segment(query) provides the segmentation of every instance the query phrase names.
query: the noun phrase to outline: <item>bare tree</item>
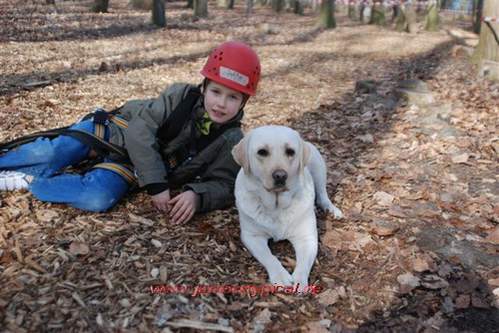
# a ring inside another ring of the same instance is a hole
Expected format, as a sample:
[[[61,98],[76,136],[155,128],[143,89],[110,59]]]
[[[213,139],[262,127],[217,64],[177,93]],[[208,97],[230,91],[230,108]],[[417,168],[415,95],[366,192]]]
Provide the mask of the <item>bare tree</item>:
[[[206,0],[194,0],[194,16],[197,17],[207,17],[208,15],[208,1]]]
[[[98,13],[106,13],[108,12],[109,0],[95,0],[94,3],[94,5],[92,7],[92,11]]]
[[[152,20],[154,24],[160,27],[164,27],[166,26],[165,7],[165,0],[155,0],[153,1],[152,14]]]
[[[271,3],[273,11],[278,13],[282,11],[284,9],[285,5],[285,0],[271,0]]]
[[[217,6],[223,8],[229,9],[233,9],[234,7],[234,0],[217,0]]]
[[[334,14],[335,10],[335,0],[322,0],[321,2],[320,17],[320,25],[325,28],[330,29],[336,28],[336,22]]]
[[[482,17],[484,0],[474,0],[473,3],[473,19],[474,17],[473,24],[473,31],[478,34],[480,34],[481,28],[481,19]]]
[[[253,8],[254,2],[253,0],[246,0],[246,15],[248,16],[253,12]]]
[[[359,12],[358,14],[359,6],[354,2],[349,2],[348,5],[348,16],[350,19],[355,21],[356,20],[359,18]]]
[[[380,25],[384,25],[386,24],[386,20],[384,7],[382,3],[380,2],[374,2],[372,8],[371,15],[370,24]]]
[[[428,9],[427,14],[425,20],[425,30],[430,31],[438,31],[439,29],[440,22],[439,13],[439,9],[438,0],[433,3],[431,3]]]
[[[484,18],[482,23],[479,43],[473,55],[473,61],[479,65],[479,70],[481,75],[490,78],[490,79],[499,81],[499,5],[499,1],[493,0],[484,0],[483,15]]]
[[[417,33],[417,16],[414,7],[410,2],[405,4],[401,4],[399,14],[396,20],[396,29],[400,31],[405,31],[411,33]]]
[[[290,3],[291,6],[294,14],[301,15],[305,14],[304,13],[304,7],[301,0],[291,0]]]

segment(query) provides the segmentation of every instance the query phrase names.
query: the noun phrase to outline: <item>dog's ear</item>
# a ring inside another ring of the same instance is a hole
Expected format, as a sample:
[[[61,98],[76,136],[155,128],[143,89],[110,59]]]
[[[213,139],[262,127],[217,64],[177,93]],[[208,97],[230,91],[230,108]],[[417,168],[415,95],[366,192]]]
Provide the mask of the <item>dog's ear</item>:
[[[309,163],[311,151],[311,148],[309,147],[310,143],[301,139],[302,153],[299,165],[300,173],[303,173],[304,167]]]
[[[236,163],[240,165],[243,169],[245,173],[249,175],[250,173],[250,169],[248,153],[247,148],[247,143],[249,139],[249,135],[246,135],[237,145],[233,147],[232,151],[232,155]]]

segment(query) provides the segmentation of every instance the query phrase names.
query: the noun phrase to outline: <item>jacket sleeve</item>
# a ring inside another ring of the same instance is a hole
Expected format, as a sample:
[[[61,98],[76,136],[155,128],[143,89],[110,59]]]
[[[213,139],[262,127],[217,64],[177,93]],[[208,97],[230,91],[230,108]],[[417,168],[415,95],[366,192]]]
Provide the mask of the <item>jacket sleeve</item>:
[[[174,109],[182,99],[189,85],[181,84],[174,84],[164,92],[156,99],[133,101],[127,102],[122,108],[128,119],[128,127],[124,134],[124,142],[131,161],[135,168],[139,182],[139,186],[143,187],[152,184],[167,184],[167,174],[165,166],[160,153],[160,148],[156,138],[156,134],[160,126],[164,124]]]
[[[197,212],[206,212],[227,207],[233,205],[234,201],[234,190],[235,180],[240,169],[240,167],[234,160],[231,152],[233,147],[239,142],[242,137],[240,129],[227,131],[231,133],[224,133],[225,142],[219,151],[217,156],[208,167],[202,177],[202,181],[197,183],[188,183],[182,188],[186,190],[190,189],[200,196],[201,201],[199,206]]]

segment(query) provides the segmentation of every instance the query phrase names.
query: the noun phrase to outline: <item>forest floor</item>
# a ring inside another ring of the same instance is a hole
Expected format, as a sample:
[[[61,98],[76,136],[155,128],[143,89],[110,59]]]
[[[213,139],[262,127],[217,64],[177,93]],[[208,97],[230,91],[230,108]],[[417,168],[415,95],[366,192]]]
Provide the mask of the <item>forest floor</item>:
[[[339,221],[318,211],[319,253],[309,281],[323,289],[318,295],[210,293],[192,296],[196,285],[265,285],[267,274],[240,242],[237,210],[233,208],[197,216],[185,226],[173,226],[153,209],[145,193],[133,194],[108,213],[97,214],[35,200],[28,192],[0,193],[0,329],[13,332],[132,331],[195,331],[205,329],[225,331],[402,332],[499,332],[499,234],[498,141],[499,85],[478,78],[464,50],[455,45],[475,45],[478,37],[454,25],[446,25],[440,32],[400,33],[389,27],[361,25],[339,14],[337,30],[317,29],[315,15],[274,14],[267,8],[258,8],[247,18],[241,4],[231,11],[210,7],[210,18],[195,20],[183,2],[167,2],[167,29],[153,29],[149,24],[150,12],[129,10],[125,1],[112,1],[109,14],[89,14],[89,2],[58,2],[56,7],[31,2],[22,6],[0,1],[0,142],[35,131],[69,125],[99,105],[110,110],[132,98],[155,97],[172,82],[201,82],[199,71],[212,47],[232,38],[252,44],[262,60],[263,75],[257,96],[245,108],[244,130],[267,124],[290,125],[321,150],[329,167],[328,191],[346,217]],[[415,106],[395,100],[394,92],[400,80],[415,79],[426,81],[435,101],[429,106]],[[272,243],[272,250],[290,270],[294,264],[294,253],[289,242]],[[152,284],[187,285],[187,292],[151,293]],[[354,91],[357,80],[375,80],[376,91]]]

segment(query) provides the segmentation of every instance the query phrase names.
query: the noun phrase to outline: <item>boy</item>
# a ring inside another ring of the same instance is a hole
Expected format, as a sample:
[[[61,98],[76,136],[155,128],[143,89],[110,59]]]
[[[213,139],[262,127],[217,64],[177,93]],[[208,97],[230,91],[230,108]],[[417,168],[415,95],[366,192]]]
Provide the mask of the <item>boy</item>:
[[[84,210],[95,211],[106,211],[115,205],[136,183],[150,195],[154,206],[169,215],[172,223],[183,223],[191,219],[195,212],[204,212],[225,207],[233,203],[233,186],[239,167],[234,161],[231,154],[232,147],[242,138],[240,122],[243,116],[243,109],[249,97],[255,94],[260,75],[260,62],[255,52],[244,43],[231,41],[222,44],[213,50],[201,72],[204,77],[203,83],[199,86],[184,84],[174,84],[156,99],[130,101],[111,113],[98,111],[70,127],[63,129],[55,138],[39,137],[34,141],[7,150],[0,159],[0,190],[29,189],[35,197],[43,201],[65,203]],[[62,173],[64,168],[76,165],[89,159],[102,161],[82,175]],[[170,187],[181,187],[182,193],[170,198]]]

